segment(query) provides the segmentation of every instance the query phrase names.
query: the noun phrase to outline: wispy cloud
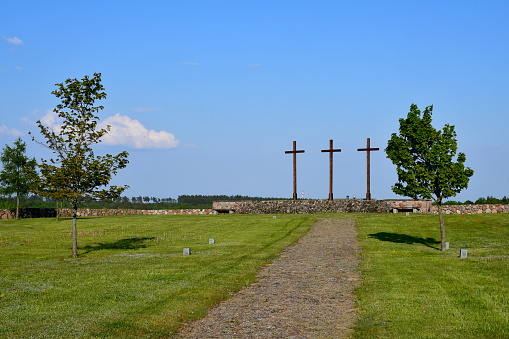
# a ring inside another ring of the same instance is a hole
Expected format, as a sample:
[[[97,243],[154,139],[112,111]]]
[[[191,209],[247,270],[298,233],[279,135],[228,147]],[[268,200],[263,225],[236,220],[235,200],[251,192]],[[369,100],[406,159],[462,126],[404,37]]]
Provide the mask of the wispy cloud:
[[[145,113],[158,111],[162,110],[160,108],[142,107],[138,107],[134,108],[131,108],[128,110],[136,112]]]
[[[254,64],[247,64],[248,69],[249,68],[254,68],[259,67],[262,65],[260,64],[256,64],[252,63]]]
[[[0,135],[1,135],[20,136],[26,134],[16,129],[14,129],[8,128],[5,124],[1,124],[3,125],[0,125]]]
[[[11,44],[16,45],[24,45],[24,42],[20,39],[17,37],[10,38],[4,37],[4,40]]]
[[[183,62],[180,64],[184,65],[191,66],[199,66],[202,64],[195,62]]]
[[[114,145],[128,145],[138,149],[155,148],[174,148],[178,146],[179,142],[174,135],[165,131],[161,131],[149,130],[139,121],[117,113],[117,114],[104,120],[99,127],[111,126],[111,130],[103,138],[103,143]]]

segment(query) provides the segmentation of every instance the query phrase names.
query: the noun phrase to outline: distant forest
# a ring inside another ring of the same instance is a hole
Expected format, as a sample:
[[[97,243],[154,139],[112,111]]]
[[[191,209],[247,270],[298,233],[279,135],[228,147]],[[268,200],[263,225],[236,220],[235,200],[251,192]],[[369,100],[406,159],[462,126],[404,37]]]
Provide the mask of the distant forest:
[[[253,197],[237,195],[232,196],[224,195],[180,195],[177,199],[169,198],[161,198],[145,196],[129,197],[123,196],[114,201],[86,200],[80,204],[80,208],[107,209],[211,209],[213,201],[252,201],[275,200],[287,200],[282,198],[273,198]],[[58,206],[58,208],[72,208],[66,201],[56,201],[50,198],[46,198],[36,195],[32,195],[25,198],[21,199],[21,208],[54,208]],[[0,209],[8,209],[15,208],[15,198],[11,197],[0,197]]]
[[[145,196],[129,197],[123,196],[115,201],[85,200],[80,206],[80,208],[106,209],[211,209],[213,201],[253,201],[276,200],[288,200],[288,198],[258,197],[253,197],[238,195],[180,195],[177,199],[171,198],[161,198]],[[66,201],[56,201],[50,198],[46,198],[36,195],[31,195],[21,200],[21,208],[69,208],[71,207]],[[457,201],[447,201],[443,205],[493,204],[509,204],[509,199],[505,196],[500,199],[490,196],[479,198],[475,201],[468,200],[463,202]],[[15,208],[15,198],[11,197],[0,197],[0,209],[10,209]]]
[[[509,199],[505,196],[501,199],[496,198],[492,196],[487,196],[486,198],[482,197],[477,199],[476,201],[466,200],[465,202],[455,201],[451,200],[444,203],[444,205],[459,205],[486,204],[509,204]]]

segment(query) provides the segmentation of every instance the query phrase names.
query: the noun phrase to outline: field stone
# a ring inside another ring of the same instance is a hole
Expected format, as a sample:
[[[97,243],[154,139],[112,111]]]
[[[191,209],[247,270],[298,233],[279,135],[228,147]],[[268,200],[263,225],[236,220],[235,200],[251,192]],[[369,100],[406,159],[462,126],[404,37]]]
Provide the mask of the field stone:
[[[184,325],[177,338],[337,338],[351,334],[357,318],[354,291],[361,283],[358,257],[360,249],[353,220],[344,219],[327,219],[319,222],[295,245],[288,248],[276,259],[260,271],[257,277],[258,281],[238,292],[234,296],[211,309],[205,318]]]

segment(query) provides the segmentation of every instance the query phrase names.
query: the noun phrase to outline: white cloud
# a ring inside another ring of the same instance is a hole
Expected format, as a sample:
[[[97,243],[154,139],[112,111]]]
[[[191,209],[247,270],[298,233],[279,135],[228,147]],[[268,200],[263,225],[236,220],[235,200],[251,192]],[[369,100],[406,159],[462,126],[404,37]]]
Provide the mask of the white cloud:
[[[4,41],[5,40],[11,44],[16,45],[24,45],[24,42],[20,39],[18,37],[8,38],[4,37]]]
[[[61,125],[61,120],[58,116],[58,114],[53,111],[49,110],[48,110],[45,116],[43,116],[40,120],[43,125],[48,127],[55,131],[56,132],[60,129]]]
[[[259,67],[262,65],[260,64],[247,64],[248,69],[249,68],[254,68]]]
[[[147,148],[176,148],[179,142],[173,134],[163,131],[149,130],[139,121],[117,113],[116,115],[109,117],[100,123],[100,128],[104,128],[107,124],[111,126],[111,130],[102,139],[104,143],[114,145],[129,145],[138,149]]]
[[[180,64],[184,65],[193,66],[199,66],[202,64],[195,62],[183,62]]]
[[[0,134],[3,135],[20,136],[26,134],[18,130],[9,128],[4,124],[3,124],[1,125],[0,126]]]
[[[137,107],[133,108],[128,109],[135,112],[139,112],[144,113],[157,111],[161,110],[160,108],[142,107]]]
[[[106,128],[107,124],[111,126],[110,131],[102,137],[102,141],[106,144],[113,145],[128,145],[138,149],[151,148],[175,148],[180,143],[173,134],[163,131],[148,130],[140,121],[118,114],[109,117],[104,120],[99,122],[98,129]],[[52,129],[57,133],[61,126],[61,120],[55,112],[51,111],[47,111],[46,115],[40,119],[42,124]],[[0,125],[0,132],[2,131]]]

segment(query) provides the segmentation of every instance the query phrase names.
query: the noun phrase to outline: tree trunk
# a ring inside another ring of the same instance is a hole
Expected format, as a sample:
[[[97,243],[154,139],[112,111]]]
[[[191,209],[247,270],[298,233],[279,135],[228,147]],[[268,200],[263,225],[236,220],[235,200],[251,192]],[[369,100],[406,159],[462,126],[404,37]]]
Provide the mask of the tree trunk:
[[[77,229],[76,225],[77,217],[77,205],[74,205],[73,208],[72,230],[72,246],[73,256],[74,258],[78,257],[78,253],[77,234]]]
[[[20,206],[20,199],[18,195],[16,195],[16,212],[15,216],[16,220],[20,220],[19,208]]]
[[[440,224],[441,242],[441,246],[440,250],[443,251],[447,250],[446,249],[446,238],[444,220],[443,215],[442,204],[440,203],[438,203],[438,212]]]

